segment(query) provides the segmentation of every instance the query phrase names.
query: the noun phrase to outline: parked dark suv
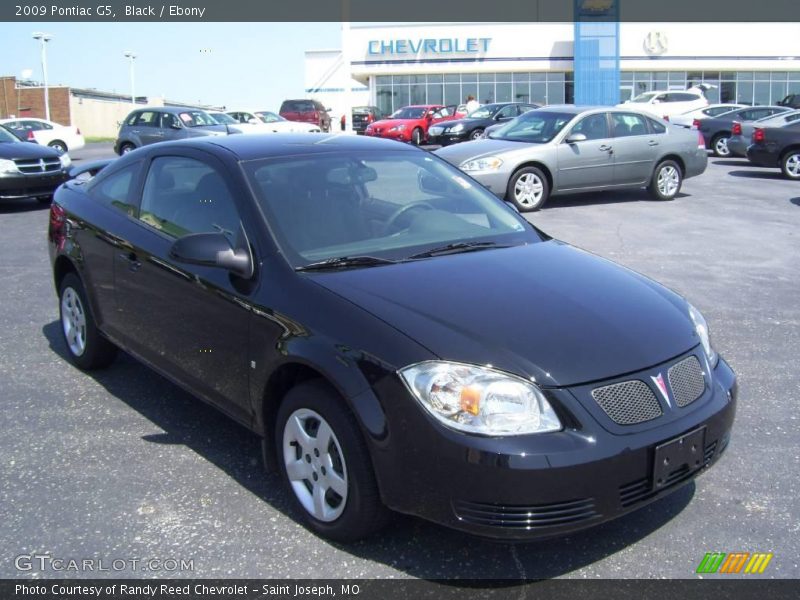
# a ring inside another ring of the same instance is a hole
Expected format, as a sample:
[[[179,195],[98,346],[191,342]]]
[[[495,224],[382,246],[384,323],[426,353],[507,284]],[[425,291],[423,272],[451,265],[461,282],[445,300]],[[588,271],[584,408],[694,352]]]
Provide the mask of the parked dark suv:
[[[331,128],[331,121],[328,109],[320,102],[316,100],[306,99],[300,99],[298,100],[285,100],[282,104],[279,112],[280,116],[290,121],[303,122],[314,124],[319,126],[322,132],[330,132]]]
[[[220,125],[213,117],[203,110],[183,107],[158,107],[135,110],[128,115],[120,128],[114,149],[117,154],[122,155],[139,147],[157,142],[213,135],[225,135],[229,133],[240,133],[240,130],[234,130],[225,125]]]
[[[377,106],[358,106],[352,108],[352,126],[353,130],[360,134],[363,134],[367,126],[373,122],[383,119],[384,115]],[[345,115],[343,114],[340,121],[341,129],[345,130]]]
[[[788,94],[783,100],[776,102],[777,105],[782,106],[788,107],[796,109],[800,109],[800,94]]]

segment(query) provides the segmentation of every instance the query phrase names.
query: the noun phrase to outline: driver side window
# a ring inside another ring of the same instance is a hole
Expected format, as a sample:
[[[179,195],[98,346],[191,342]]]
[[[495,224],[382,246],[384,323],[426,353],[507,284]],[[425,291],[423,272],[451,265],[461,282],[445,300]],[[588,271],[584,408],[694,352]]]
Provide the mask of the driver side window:
[[[571,134],[580,133],[585,135],[588,140],[593,140],[604,139],[610,137],[606,115],[604,112],[587,116],[577,123],[571,130]]]
[[[166,235],[177,238],[191,233],[222,232],[234,244],[240,225],[239,216],[227,185],[221,174],[208,164],[192,158],[175,156],[156,157],[152,162],[146,178],[139,217],[142,222]]]

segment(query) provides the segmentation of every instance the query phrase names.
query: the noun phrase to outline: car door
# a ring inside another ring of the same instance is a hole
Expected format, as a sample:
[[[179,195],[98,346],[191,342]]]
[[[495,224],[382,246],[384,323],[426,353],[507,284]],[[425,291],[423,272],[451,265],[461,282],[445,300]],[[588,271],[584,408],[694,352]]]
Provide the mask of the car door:
[[[557,180],[555,186],[557,191],[572,191],[613,185],[614,175],[614,159],[613,140],[610,135],[607,112],[589,114],[575,124],[557,147]],[[570,143],[566,141],[571,135],[579,133],[585,135],[587,140]]]
[[[614,173],[614,185],[642,184],[649,179],[655,166],[655,161],[659,153],[663,134],[651,133],[648,127],[647,120],[644,116],[634,113],[620,113],[614,112],[610,114],[613,139]]]
[[[167,141],[185,138],[186,136],[186,131],[178,118],[175,114],[168,112],[159,112],[159,118],[158,135],[162,141]]]
[[[131,129],[131,133],[135,135],[139,140],[141,145],[147,145],[163,140],[163,136],[160,131],[159,124],[159,113],[151,110],[146,110],[139,113]]]
[[[131,349],[173,378],[241,420],[246,421],[251,415],[248,390],[249,296],[254,285],[223,269],[181,263],[171,256],[170,249],[176,239],[192,233],[223,232],[235,247],[250,248],[235,197],[247,197],[244,186],[228,176],[223,164],[211,155],[198,150],[167,150],[155,154],[147,165],[135,227],[131,227],[122,249],[117,252],[114,265],[116,301],[119,321]]]
[[[505,123],[514,118],[520,114],[519,109],[517,105],[510,105],[500,109],[494,117],[494,120],[500,123]]]

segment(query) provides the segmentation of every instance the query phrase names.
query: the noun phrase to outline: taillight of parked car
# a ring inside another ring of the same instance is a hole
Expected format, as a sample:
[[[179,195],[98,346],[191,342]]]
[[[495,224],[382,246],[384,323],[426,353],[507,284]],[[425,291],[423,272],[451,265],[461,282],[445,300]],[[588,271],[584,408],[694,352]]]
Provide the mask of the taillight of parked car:
[[[732,134],[733,136],[742,135],[742,128],[740,123],[738,122],[734,122],[732,126]]]
[[[765,135],[764,130],[760,128],[756,128],[753,132],[752,137],[752,143],[763,143],[765,140]]]
[[[28,130],[27,135],[27,139],[28,141],[32,141],[35,140],[33,130]]]
[[[694,119],[692,123],[692,127],[698,129],[699,131],[700,127],[700,123],[701,124],[700,120],[696,119]]]
[[[663,118],[665,121],[669,122],[670,118],[669,120],[669,115],[664,115]]]
[[[54,201],[50,208],[49,223],[50,241],[56,244],[57,247],[60,251],[63,247],[66,236],[66,213],[64,209]]]

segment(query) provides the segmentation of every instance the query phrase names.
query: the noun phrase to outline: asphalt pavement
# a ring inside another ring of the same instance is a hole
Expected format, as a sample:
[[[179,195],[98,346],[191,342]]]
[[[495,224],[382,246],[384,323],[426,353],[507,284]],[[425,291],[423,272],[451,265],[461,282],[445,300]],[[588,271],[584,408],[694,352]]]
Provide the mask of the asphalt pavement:
[[[645,192],[608,192],[555,199],[529,219],[549,234],[642,272],[683,294],[707,316],[715,346],[738,372],[740,404],[732,442],[720,462],[687,487],[628,516],[580,533],[553,540],[512,545],[479,540],[414,518],[398,516],[380,536],[348,547],[322,540],[300,526],[276,475],[262,474],[257,437],[123,354],[111,368],[87,375],[66,363],[45,239],[49,211],[36,202],[0,203],[0,341],[0,479],[0,547],[0,577],[135,577],[530,578],[690,578],[706,552],[774,552],[774,557],[762,577],[793,578],[799,577],[800,437],[798,426],[800,322],[798,295],[800,184],[782,179],[778,171],[752,167],[744,160],[711,159],[705,175],[686,181],[680,197],[671,202],[653,202]],[[20,570],[17,556],[37,553],[56,558],[161,561],[115,571],[72,574],[45,569]],[[72,157],[77,161],[109,156],[111,144],[92,144]],[[167,560],[185,561],[173,570]]]

